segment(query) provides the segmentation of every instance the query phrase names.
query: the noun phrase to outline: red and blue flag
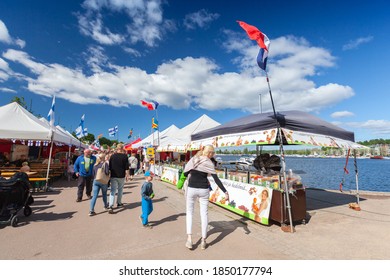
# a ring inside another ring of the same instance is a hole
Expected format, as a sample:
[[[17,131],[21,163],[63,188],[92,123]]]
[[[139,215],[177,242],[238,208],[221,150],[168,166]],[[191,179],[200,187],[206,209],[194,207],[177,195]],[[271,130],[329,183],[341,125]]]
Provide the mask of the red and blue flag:
[[[152,101],[154,100],[149,101],[141,100],[141,105],[146,107],[149,110],[156,110],[159,104],[157,101]]]
[[[251,40],[255,40],[258,44],[260,48],[257,58],[257,63],[259,67],[265,71],[267,62],[269,48],[270,42],[269,38],[267,36],[254,26],[253,26],[241,21],[237,21],[241,27],[245,30],[248,36]]]

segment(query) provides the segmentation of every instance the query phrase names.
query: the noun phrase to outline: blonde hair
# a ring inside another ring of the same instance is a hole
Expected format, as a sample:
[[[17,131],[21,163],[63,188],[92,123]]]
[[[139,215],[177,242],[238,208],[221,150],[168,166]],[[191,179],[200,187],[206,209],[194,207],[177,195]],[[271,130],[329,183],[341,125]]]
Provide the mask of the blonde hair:
[[[97,155],[96,164],[96,165],[100,163],[100,162],[104,162],[105,160],[106,155],[103,153],[101,153]]]
[[[201,148],[196,155],[197,156],[208,156],[211,154],[209,153],[214,153],[214,147],[211,145],[206,145]]]

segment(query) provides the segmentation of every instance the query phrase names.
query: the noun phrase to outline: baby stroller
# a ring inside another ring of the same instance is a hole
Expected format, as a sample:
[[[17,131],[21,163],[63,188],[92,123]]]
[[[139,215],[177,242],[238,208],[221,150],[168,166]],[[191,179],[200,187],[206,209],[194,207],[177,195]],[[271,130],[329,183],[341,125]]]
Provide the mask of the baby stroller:
[[[26,217],[30,216],[32,214],[32,210],[30,206],[34,201],[31,195],[30,190],[31,185],[30,184],[27,174],[23,172],[19,172],[14,174],[14,176],[7,180],[7,179],[0,177],[0,224],[10,224],[14,227],[16,227],[18,223],[18,218],[17,213],[23,208],[24,208],[23,212]]]

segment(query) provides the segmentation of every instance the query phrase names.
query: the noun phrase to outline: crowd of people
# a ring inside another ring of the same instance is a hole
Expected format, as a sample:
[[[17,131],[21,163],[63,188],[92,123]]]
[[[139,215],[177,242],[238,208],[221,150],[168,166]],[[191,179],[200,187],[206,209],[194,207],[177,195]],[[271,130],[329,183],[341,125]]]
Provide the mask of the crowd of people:
[[[72,176],[77,184],[76,203],[82,202],[84,194],[90,200],[89,207],[89,216],[96,216],[95,207],[99,195],[101,194],[104,209],[110,214],[114,214],[114,209],[124,207],[123,200],[123,191],[125,183],[133,179],[136,174],[143,174],[144,181],[140,187],[141,213],[139,218],[144,228],[153,229],[148,217],[153,211],[153,199],[155,196],[152,183],[153,179],[153,175],[150,171],[150,159],[146,156],[142,158],[135,152],[128,156],[123,144],[119,143],[114,150],[96,152],[86,148],[81,154],[75,154],[70,163],[67,171],[69,180]],[[188,161],[183,172],[187,182],[185,194],[186,200],[186,227],[187,239],[185,246],[189,249],[193,249],[192,237],[192,233],[194,210],[196,201],[199,201],[202,239],[200,249],[206,249],[207,245],[206,241],[208,225],[208,209],[209,197],[211,188],[208,176],[212,177],[219,189],[225,193],[225,198],[229,201],[229,195],[216,173],[213,157],[215,153],[212,144],[204,147],[194,156]],[[15,163],[20,167],[22,172],[29,172],[30,168],[24,155]],[[170,158],[166,159],[169,163]]]
[[[139,217],[143,227],[152,229],[148,217],[153,211],[153,199],[155,196],[152,183],[153,179],[153,174],[149,171],[150,166],[146,156],[142,163],[140,159],[134,152],[128,158],[122,144],[118,144],[115,150],[107,153],[101,152],[95,155],[88,149],[84,150],[83,154],[76,158],[73,167],[77,182],[77,195],[76,202],[81,202],[83,197],[84,192],[90,201],[89,212],[90,217],[96,215],[95,210],[95,206],[100,192],[101,194],[104,208],[110,214],[114,213],[115,199],[117,208],[123,207],[123,190],[125,182],[133,179],[138,170],[142,169],[142,173],[145,179],[140,187],[141,209],[142,213]],[[188,181],[188,186],[186,190],[186,227],[187,239],[185,246],[189,249],[193,249],[192,236],[192,228],[195,203],[198,199],[200,206],[201,228],[202,235],[201,249],[207,249],[208,208],[210,189],[210,184],[208,180],[208,176],[212,177],[216,183],[219,189],[225,193],[225,197],[229,200],[229,194],[218,177],[215,170],[215,165],[212,160],[215,153],[213,145],[206,146],[194,156],[190,160],[185,166],[184,173]]]
[[[84,191],[87,198],[91,200],[89,215],[93,216],[96,214],[94,209],[99,192],[102,194],[103,206],[110,214],[114,213],[115,201],[117,208],[124,206],[122,201],[124,184],[128,181],[133,179],[135,174],[141,167],[145,175],[146,181],[151,182],[152,176],[149,171],[149,160],[145,159],[142,166],[140,158],[133,152],[129,158],[124,149],[123,144],[118,144],[115,150],[111,150],[107,152],[100,152],[94,155],[92,150],[88,149],[84,150],[83,154],[73,159],[74,163],[68,173],[73,172],[77,182],[77,195],[76,202],[82,202]],[[142,214],[143,226],[150,228],[147,217],[151,212],[152,207],[150,195],[151,186],[143,188],[142,198],[143,204],[149,204],[141,209],[147,209],[147,215]],[[111,192],[108,194],[108,189]]]

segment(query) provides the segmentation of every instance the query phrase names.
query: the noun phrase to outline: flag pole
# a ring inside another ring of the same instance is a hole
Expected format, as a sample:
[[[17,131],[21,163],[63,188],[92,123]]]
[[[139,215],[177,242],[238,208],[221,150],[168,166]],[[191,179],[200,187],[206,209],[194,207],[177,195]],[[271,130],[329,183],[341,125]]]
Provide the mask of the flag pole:
[[[51,144],[49,154],[49,158],[47,170],[46,179],[45,191],[47,191],[49,188],[48,182],[49,180],[49,175],[51,163],[52,152],[53,148],[54,136],[54,132],[52,128],[50,130],[51,134],[50,139],[51,137]]]
[[[157,135],[158,139],[157,146],[161,145],[160,144],[159,129],[159,124],[158,124],[157,129]],[[155,113],[156,119],[158,123],[158,121],[158,112],[156,107]]]
[[[278,133],[277,133],[279,144],[279,149],[281,156],[281,163],[283,182],[284,191],[286,196],[286,201],[287,205],[286,206],[288,213],[290,224],[290,232],[294,232],[294,230],[291,211],[291,206],[290,202],[288,186],[287,184],[285,156],[283,145],[282,132],[279,121],[278,121],[274,103],[271,89],[268,74],[266,70],[264,69],[268,86],[271,101],[274,115],[277,126]]]

